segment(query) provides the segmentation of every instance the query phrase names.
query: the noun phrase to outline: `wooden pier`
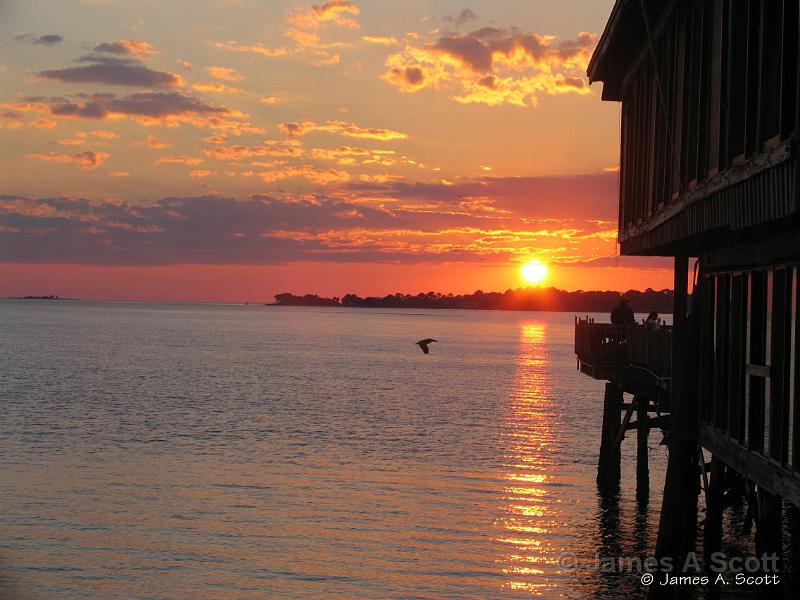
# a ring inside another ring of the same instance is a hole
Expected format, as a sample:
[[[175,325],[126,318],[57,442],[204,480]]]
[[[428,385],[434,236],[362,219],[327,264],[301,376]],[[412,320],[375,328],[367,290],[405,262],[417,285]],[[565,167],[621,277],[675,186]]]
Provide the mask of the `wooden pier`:
[[[637,495],[643,499],[649,492],[648,438],[651,429],[661,429],[665,441],[669,424],[669,402],[671,390],[672,327],[655,329],[641,325],[623,327],[605,323],[597,323],[592,319],[575,317],[575,348],[579,371],[594,378],[607,381],[604,396],[603,421],[598,466],[597,482],[600,487],[607,490],[617,488],[620,480],[620,445],[628,431],[635,430],[637,438]],[[628,403],[624,399],[625,392],[633,396]]]

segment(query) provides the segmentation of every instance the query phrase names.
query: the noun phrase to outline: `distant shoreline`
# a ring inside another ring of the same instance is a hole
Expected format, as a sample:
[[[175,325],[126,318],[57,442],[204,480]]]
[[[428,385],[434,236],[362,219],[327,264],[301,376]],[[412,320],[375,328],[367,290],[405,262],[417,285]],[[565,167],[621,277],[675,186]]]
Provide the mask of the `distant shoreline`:
[[[311,294],[300,296],[289,293],[276,294],[274,303],[266,303],[265,306],[280,307],[380,308],[387,309],[444,309],[567,312],[583,313],[609,312],[618,305],[620,296],[625,296],[634,312],[645,312],[654,311],[668,315],[673,309],[673,290],[657,290],[648,289],[644,291],[630,290],[623,293],[611,291],[581,291],[569,292],[552,288],[522,288],[502,292],[484,292],[479,290],[472,294],[459,295],[431,292],[414,295],[404,294],[392,294],[382,297],[360,297],[354,294],[329,298]]]
[[[646,313],[653,310],[661,314],[672,314],[673,290],[631,290],[622,293],[615,291],[582,291],[568,292],[554,288],[521,288],[504,292],[486,292],[478,291],[472,294],[443,294],[432,292],[415,294],[392,294],[381,297],[362,297],[352,294],[329,298],[308,294],[302,296],[286,293],[275,295],[276,302],[250,301],[226,301],[74,298],[70,297],[29,295],[25,296],[7,296],[0,299],[5,302],[94,302],[129,303],[155,305],[210,305],[233,306],[352,308],[382,309],[489,310],[541,312],[561,312],[577,314],[610,312],[618,303],[620,294],[628,298],[631,308],[638,313]]]
[[[360,310],[446,310],[475,311],[488,312],[492,311],[503,312],[541,312],[564,313],[581,315],[586,314],[605,313],[609,313],[611,310],[591,308],[579,310],[555,308],[551,309],[499,308],[457,307],[421,307],[357,306],[334,305],[328,306],[302,305],[290,305],[274,303],[264,303],[260,305],[269,308],[332,308]],[[650,309],[640,309],[633,307],[635,314],[644,314],[648,313]],[[660,316],[673,314],[671,309],[668,311],[658,311]],[[256,303],[249,303],[252,305],[258,304]],[[237,306],[240,304],[233,304],[231,305]]]

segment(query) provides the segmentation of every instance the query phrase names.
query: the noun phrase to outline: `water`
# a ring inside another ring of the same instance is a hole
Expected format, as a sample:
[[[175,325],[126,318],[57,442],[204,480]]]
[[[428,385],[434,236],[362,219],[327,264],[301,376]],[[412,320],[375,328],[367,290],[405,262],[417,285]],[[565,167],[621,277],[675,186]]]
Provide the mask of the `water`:
[[[546,598],[615,598],[641,594],[638,576],[606,574],[571,568],[571,561],[590,561],[593,555],[646,556],[654,543],[666,456],[657,430],[650,435],[651,489],[649,504],[636,504],[634,485],[635,434],[623,441],[623,488],[618,498],[600,499],[594,483],[604,384],[576,373],[573,349],[573,316],[561,313],[374,310],[30,301],[0,303],[0,596],[16,598]],[[426,356],[412,343],[426,336],[440,340]]]

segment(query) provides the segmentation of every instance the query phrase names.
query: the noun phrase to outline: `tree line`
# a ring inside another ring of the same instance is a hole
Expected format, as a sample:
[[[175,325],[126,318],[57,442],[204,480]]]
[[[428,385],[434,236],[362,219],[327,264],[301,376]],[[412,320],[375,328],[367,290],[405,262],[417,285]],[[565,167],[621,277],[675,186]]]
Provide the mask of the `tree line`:
[[[673,305],[673,290],[659,290],[647,289],[643,291],[631,290],[623,293],[612,291],[566,291],[552,288],[529,288],[509,289],[504,292],[485,292],[479,290],[471,294],[444,294],[432,291],[415,295],[398,293],[381,297],[375,296],[361,297],[352,293],[339,297],[322,297],[314,294],[296,295],[287,292],[275,295],[275,306],[313,306],[322,307],[450,309],[502,310],[601,312],[609,312],[617,305],[621,294],[627,298],[632,309],[637,312],[647,312],[654,310],[660,313],[671,313]]]

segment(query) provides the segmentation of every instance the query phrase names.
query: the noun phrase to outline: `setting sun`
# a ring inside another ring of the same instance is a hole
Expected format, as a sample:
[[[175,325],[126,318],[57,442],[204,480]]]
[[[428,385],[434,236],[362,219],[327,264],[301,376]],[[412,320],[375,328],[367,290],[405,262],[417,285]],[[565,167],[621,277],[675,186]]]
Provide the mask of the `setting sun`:
[[[540,284],[546,279],[548,272],[547,266],[538,260],[531,260],[522,266],[521,270],[523,278],[528,282],[534,284]]]

